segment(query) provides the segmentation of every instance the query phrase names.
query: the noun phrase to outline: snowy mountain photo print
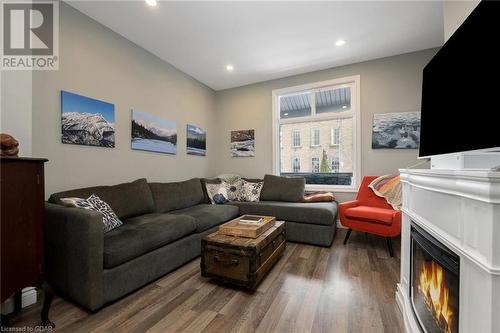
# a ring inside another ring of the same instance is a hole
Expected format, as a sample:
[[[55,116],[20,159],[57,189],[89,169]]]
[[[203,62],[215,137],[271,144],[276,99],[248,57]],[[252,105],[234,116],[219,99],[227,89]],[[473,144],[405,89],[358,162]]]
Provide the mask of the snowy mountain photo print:
[[[419,147],[420,139],[420,112],[403,112],[401,113],[392,113],[374,114],[373,120],[372,137],[372,149],[381,149],[385,148],[394,149],[416,149]]]
[[[167,120],[154,115],[134,110],[132,112],[132,123],[131,127],[132,131],[131,136],[131,145],[132,149],[139,150],[172,154],[176,154],[177,148],[177,129],[175,121]]]
[[[61,91],[61,99],[62,143],[93,146],[108,147],[113,148],[115,145],[115,132],[114,128],[115,118],[114,104],[109,103],[65,91]]]

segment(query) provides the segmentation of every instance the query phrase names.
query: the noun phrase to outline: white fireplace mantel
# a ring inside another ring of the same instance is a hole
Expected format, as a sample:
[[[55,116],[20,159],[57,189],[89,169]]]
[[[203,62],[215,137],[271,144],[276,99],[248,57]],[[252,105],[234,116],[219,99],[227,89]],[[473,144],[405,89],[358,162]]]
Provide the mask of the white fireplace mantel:
[[[460,259],[459,332],[500,332],[500,172],[439,170],[404,169],[400,170],[403,187],[403,212],[401,250],[401,277],[397,289],[396,298],[402,312],[406,332],[421,332],[420,327],[414,315],[410,301],[410,232],[411,220],[418,225],[458,255]]]

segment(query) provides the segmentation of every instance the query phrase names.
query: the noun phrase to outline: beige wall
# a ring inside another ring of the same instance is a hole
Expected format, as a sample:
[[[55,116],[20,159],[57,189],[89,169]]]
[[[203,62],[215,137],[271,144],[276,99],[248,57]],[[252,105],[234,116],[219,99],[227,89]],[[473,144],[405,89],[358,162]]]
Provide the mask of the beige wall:
[[[443,1],[444,31],[444,39],[446,42],[449,38],[455,31],[464,21],[478,4],[479,4],[480,0],[474,0],[470,1]]]
[[[272,90],[320,81],[355,75],[360,75],[361,85],[361,150],[362,156],[361,165],[362,175],[378,175],[396,172],[398,168],[406,167],[417,163],[417,150],[371,150],[371,132],[373,113],[420,111],[422,70],[438,49],[431,49],[418,52],[385,58],[285,78],[216,92],[217,126],[216,140],[217,144],[216,157],[216,169],[218,173],[238,173],[248,177],[260,177],[267,173],[272,173]],[[230,157],[229,146],[231,129],[255,129],[256,149],[255,158],[242,158]],[[336,195],[341,201],[352,198],[352,193]]]
[[[0,88],[1,94],[0,101],[0,132],[12,135],[19,143],[19,156],[30,157],[32,154],[32,71],[0,71]]]
[[[36,71],[33,76],[33,155],[50,159],[46,166],[46,194],[77,187],[101,184],[112,184],[141,177],[154,181],[183,180],[191,177],[212,176],[215,172],[215,96],[214,91],[67,5],[61,2],[60,11],[60,69],[56,71]],[[60,105],[60,89],[115,103],[115,116],[116,148],[104,148],[61,144]],[[177,156],[149,152],[133,151],[130,147],[130,134],[131,108],[177,121],[178,137]],[[186,126],[188,122],[207,129],[207,157],[186,155]]]

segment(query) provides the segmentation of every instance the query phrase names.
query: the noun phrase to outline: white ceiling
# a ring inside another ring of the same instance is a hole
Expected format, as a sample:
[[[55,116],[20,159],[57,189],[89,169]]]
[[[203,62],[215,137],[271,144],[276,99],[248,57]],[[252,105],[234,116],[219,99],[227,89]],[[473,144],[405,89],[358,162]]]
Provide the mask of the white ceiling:
[[[335,2],[180,2],[159,2],[158,7],[149,7],[143,0],[131,1],[69,1],[72,6],[212,88],[219,90],[362,61],[440,46],[443,42],[443,2],[424,1],[414,2],[372,2],[339,1]],[[335,41],[341,38],[347,41],[343,47],[335,47]],[[227,72],[225,68],[228,63],[234,65],[234,72]]]

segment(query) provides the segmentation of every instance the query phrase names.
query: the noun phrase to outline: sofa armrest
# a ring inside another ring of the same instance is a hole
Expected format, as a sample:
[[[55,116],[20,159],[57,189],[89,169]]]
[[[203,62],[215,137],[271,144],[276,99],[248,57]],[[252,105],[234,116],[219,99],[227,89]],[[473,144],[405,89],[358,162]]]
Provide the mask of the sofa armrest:
[[[45,207],[46,218],[45,233],[45,245],[46,275],[48,280],[53,286],[89,309],[94,310],[103,305],[103,258],[104,234],[101,214],[97,212],[83,209],[66,207],[46,202]]]

